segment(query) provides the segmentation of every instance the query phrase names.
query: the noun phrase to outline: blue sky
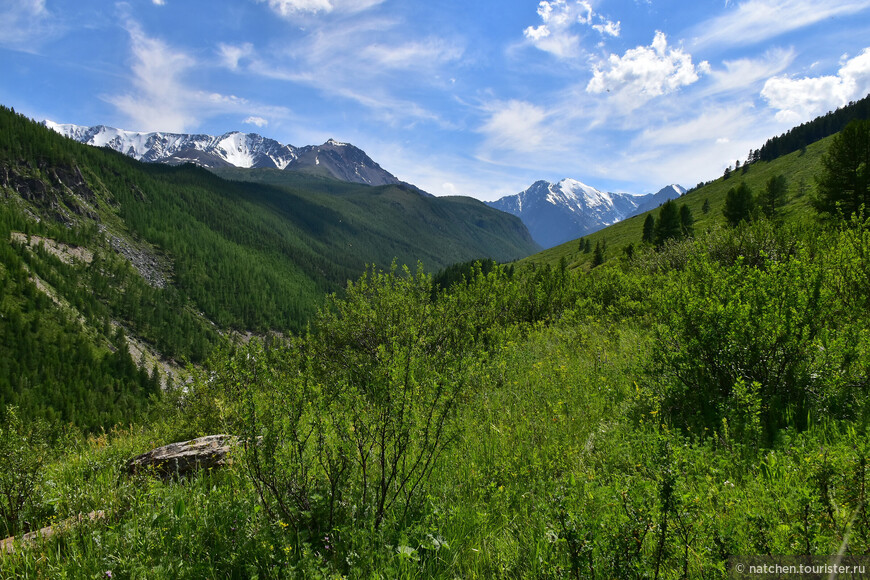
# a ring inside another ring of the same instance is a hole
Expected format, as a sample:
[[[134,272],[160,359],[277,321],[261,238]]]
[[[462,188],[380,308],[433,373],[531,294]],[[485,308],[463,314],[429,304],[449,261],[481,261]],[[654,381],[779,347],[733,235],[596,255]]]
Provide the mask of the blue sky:
[[[714,177],[771,136],[870,93],[870,0],[580,0],[521,1],[511,0],[148,0],[110,1],[0,0],[0,102],[34,118],[83,125],[104,124],[130,130],[220,134],[233,130],[254,132],[294,145],[321,144],[331,137],[358,145],[390,172],[437,195],[464,194],[487,200],[519,192],[538,179],[574,178],[603,190],[646,193],[673,182],[689,187]]]

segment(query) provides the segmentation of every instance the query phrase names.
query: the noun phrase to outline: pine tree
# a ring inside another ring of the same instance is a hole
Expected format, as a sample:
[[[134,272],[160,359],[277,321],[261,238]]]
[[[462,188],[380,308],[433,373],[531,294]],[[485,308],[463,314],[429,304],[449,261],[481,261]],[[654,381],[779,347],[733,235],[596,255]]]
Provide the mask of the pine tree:
[[[813,203],[818,211],[833,214],[841,212],[845,217],[859,211],[862,205],[865,209],[870,208],[870,156],[870,120],[851,122],[833,139],[827,154],[822,158],[822,170],[817,179],[819,197]]]
[[[657,246],[663,245],[665,241],[669,239],[679,238],[681,234],[681,227],[680,212],[676,204],[673,200],[669,200],[662,205],[657,219],[655,225],[655,242]]]
[[[702,213],[706,215],[707,214],[708,214],[711,208],[709,198],[707,198],[704,203],[702,207]]]
[[[689,207],[685,203],[680,205],[679,213],[682,236],[689,237],[694,235],[694,230],[693,225],[695,220]]]
[[[596,242],[595,248],[592,261],[592,268],[596,267],[604,263],[605,259],[605,251],[600,242]]]
[[[742,221],[750,221],[754,212],[755,204],[754,198],[751,190],[744,181],[736,188],[731,188],[726,195],[725,206],[723,210],[723,214],[730,226],[735,226]]]
[[[785,177],[780,174],[769,179],[766,185],[764,193],[761,202],[762,210],[769,219],[773,219],[777,214],[786,201],[787,191],[787,183]]]
[[[641,241],[645,243],[653,243],[655,238],[655,219],[652,213],[648,214],[643,226],[642,240]]]

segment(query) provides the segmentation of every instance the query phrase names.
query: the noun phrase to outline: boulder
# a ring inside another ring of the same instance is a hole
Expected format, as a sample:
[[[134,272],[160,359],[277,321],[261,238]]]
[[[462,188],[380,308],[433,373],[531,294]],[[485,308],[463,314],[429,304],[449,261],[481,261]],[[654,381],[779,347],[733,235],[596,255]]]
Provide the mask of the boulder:
[[[144,473],[154,473],[163,477],[182,476],[189,474],[201,469],[217,468],[231,463],[230,452],[232,448],[239,445],[238,437],[230,435],[211,435],[191,440],[174,443],[157,448],[130,459],[127,463],[127,469],[131,474]]]

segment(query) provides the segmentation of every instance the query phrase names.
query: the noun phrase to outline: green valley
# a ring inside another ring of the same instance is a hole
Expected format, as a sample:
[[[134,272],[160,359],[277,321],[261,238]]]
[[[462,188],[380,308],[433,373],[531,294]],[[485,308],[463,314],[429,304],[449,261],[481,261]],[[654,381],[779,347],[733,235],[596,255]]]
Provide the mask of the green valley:
[[[681,231],[681,210],[669,208],[675,236],[642,244],[644,215],[573,242],[510,264],[462,259],[434,275],[422,266],[377,263],[363,268],[343,292],[324,297],[305,326],[230,341],[223,329],[276,329],[268,314],[223,295],[223,278],[252,277],[245,288],[270,305],[280,290],[294,286],[275,269],[305,247],[281,228],[320,233],[325,256],[352,231],[373,248],[404,228],[389,219],[390,211],[454,232],[477,233],[481,250],[514,222],[489,221],[483,213],[474,229],[436,219],[481,211],[476,203],[455,199],[442,206],[398,186],[361,190],[314,175],[222,170],[231,182],[194,168],[143,167],[110,154],[94,172],[102,184],[134,170],[148,177],[127,195],[163,206],[164,221],[185,234],[174,236],[157,220],[82,196],[80,212],[106,215],[98,222],[139,233],[124,242],[154,257],[144,264],[117,255],[97,225],[78,229],[30,218],[36,207],[7,195],[6,231],[21,231],[5,252],[3,314],[20,317],[13,336],[33,331],[64,337],[72,319],[35,314],[44,310],[106,321],[90,357],[128,370],[125,389],[150,394],[149,415],[102,432],[22,420],[14,407],[7,410],[0,433],[5,462],[0,481],[0,510],[7,533],[17,537],[0,557],[1,577],[257,578],[733,578],[743,557],[839,556],[842,564],[870,554],[870,516],[867,509],[870,400],[870,220],[859,211],[848,216],[816,212],[818,190],[848,130],[772,161],[759,161],[682,196],[695,221]],[[115,312],[126,313],[129,327],[167,337],[158,312],[140,312],[123,297],[139,292],[149,305],[168,291],[179,300],[179,335],[215,337],[201,364],[188,370],[184,386],[160,393],[126,356]],[[236,436],[229,464],[181,476],[129,469],[130,458],[160,445],[221,433]],[[787,197],[778,211],[752,210],[731,226],[722,214],[742,182],[757,199],[780,174],[787,180]],[[317,291],[354,264],[349,257],[296,265]],[[58,306],[35,284],[32,272],[60,289],[66,267],[93,277],[70,286],[94,289],[93,297],[57,291]],[[16,184],[50,170],[15,164]],[[53,524],[51,539],[27,541],[22,534]],[[73,202],[61,196],[41,210],[63,213]],[[108,276],[124,290],[116,300],[98,282]],[[136,266],[178,285],[145,282]],[[607,241],[600,265],[585,248]],[[231,221],[218,219],[232,207],[251,212]],[[193,288],[199,284],[217,294],[211,302]],[[390,251],[402,260],[406,246],[397,242]],[[264,279],[275,286],[260,295],[255,288]],[[867,123],[853,126],[859,136],[870,135]],[[859,162],[849,174],[864,177]]]

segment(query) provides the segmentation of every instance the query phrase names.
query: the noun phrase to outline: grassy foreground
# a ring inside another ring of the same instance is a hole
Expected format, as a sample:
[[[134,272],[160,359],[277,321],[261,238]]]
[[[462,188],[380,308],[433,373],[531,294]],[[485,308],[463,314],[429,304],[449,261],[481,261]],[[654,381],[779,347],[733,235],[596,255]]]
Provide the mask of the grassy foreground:
[[[0,557],[0,577],[117,578],[292,577],[333,578],[725,578],[731,555],[870,554],[870,518],[866,503],[870,358],[870,222],[855,220],[846,224],[758,222],[731,230],[715,227],[695,238],[637,251],[632,260],[613,261],[588,273],[556,268],[468,270],[466,281],[441,291],[423,272],[368,272],[340,299],[332,297],[306,335],[251,343],[217,355],[185,392],[164,396],[151,423],[90,437],[5,423],[0,438],[6,458],[0,491],[27,484],[28,497],[4,523],[11,534],[101,508],[107,518],[83,523],[53,538]],[[232,467],[177,482],[124,473],[125,460],[156,445],[226,430],[258,443],[238,452]]]

